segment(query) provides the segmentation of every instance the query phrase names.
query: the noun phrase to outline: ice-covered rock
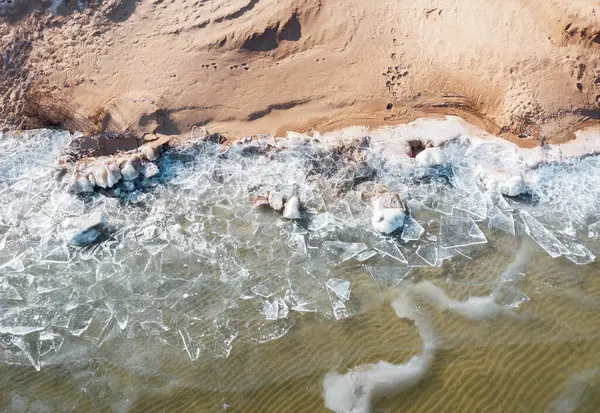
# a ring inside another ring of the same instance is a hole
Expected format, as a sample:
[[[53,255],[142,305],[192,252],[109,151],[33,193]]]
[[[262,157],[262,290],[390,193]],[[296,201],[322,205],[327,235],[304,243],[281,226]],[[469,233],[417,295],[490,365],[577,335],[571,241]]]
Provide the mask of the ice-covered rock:
[[[141,172],[144,177],[148,179],[154,177],[159,174],[160,171],[158,167],[155,163],[149,162],[142,162],[142,167]]]
[[[516,196],[524,193],[527,191],[527,187],[521,174],[517,171],[507,169],[503,169],[488,165],[480,165],[477,169],[477,174],[487,190],[496,189],[502,194],[509,196]]]
[[[545,152],[543,148],[538,146],[538,147],[526,150],[523,150],[523,159],[526,166],[530,168],[535,168],[545,161],[546,156]]]
[[[72,237],[70,243],[77,246],[83,246],[92,245],[101,241],[109,235],[110,229],[104,217],[101,213],[94,213],[80,219],[77,225],[76,233]]]
[[[107,177],[107,185],[110,189],[111,188],[117,184],[121,179],[122,178],[120,170],[117,164],[113,163],[108,163],[110,164],[104,164],[104,168],[106,169]]]
[[[97,164],[99,165],[95,165],[92,169],[92,173],[95,180],[95,185],[100,187],[103,188],[107,188],[108,186],[108,177],[107,173],[108,173],[107,169],[104,164]]]
[[[268,197],[264,196],[256,196],[253,200],[252,198],[252,203],[254,208],[261,208],[270,206],[269,203]]]
[[[144,145],[139,148],[139,151],[147,160],[152,161],[156,161],[160,156],[162,152],[162,145],[157,144],[153,142],[148,144]]]
[[[282,193],[273,191],[275,192],[270,193],[268,197],[269,205],[276,211],[282,211],[284,208],[284,198]]]
[[[141,174],[148,179],[156,176],[159,172],[158,166],[154,163],[163,151],[169,141],[169,137],[163,136],[139,147],[124,151],[122,147],[117,148],[115,152],[105,154],[108,148],[102,148],[102,155],[98,156],[88,150],[79,149],[80,153],[76,150],[73,156],[73,150],[69,151],[64,161],[74,164],[76,171],[76,180],[83,180],[79,185],[72,183],[72,191],[76,193],[92,192],[94,187],[107,188],[112,188],[122,181],[133,181]]]
[[[389,234],[393,232],[398,229],[403,227],[406,216],[406,211],[401,209],[395,208],[388,208],[384,209],[379,209],[375,210],[373,215],[372,222],[373,227],[378,231],[385,234]]]
[[[71,183],[70,191],[76,194],[90,193],[94,191],[94,187],[95,183],[89,182],[92,181],[85,176],[79,176],[74,179],[72,185]],[[91,176],[93,180],[93,175],[91,175]]]
[[[125,181],[130,181],[135,179],[139,176],[140,172],[140,161],[139,157],[133,156],[126,159],[121,168],[121,175]]]
[[[289,219],[301,219],[301,206],[299,198],[296,196],[292,196],[285,204],[283,213],[283,217]]]
[[[373,206],[374,210],[372,220],[373,227],[378,231],[385,234],[389,234],[404,226],[405,219],[408,213],[406,205],[397,193],[387,193],[382,195],[373,201]]]
[[[442,149],[438,147],[430,147],[425,149],[415,156],[415,160],[416,164],[420,167],[427,167],[442,166],[446,163],[446,159],[444,153]]]

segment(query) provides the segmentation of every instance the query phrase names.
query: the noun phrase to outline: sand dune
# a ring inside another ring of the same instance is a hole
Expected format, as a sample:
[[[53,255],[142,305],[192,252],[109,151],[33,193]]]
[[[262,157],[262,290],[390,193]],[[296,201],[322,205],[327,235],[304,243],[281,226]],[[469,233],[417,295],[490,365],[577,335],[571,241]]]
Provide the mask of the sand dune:
[[[591,0],[548,0],[543,7],[533,0],[515,2],[458,0],[430,0],[415,2],[388,0],[284,0],[276,2],[261,0],[108,0],[97,6],[95,1],[15,1],[0,4],[0,35],[2,39],[0,119],[7,125],[27,127],[51,124],[87,131],[102,129],[143,133],[185,134],[199,124],[233,136],[314,128],[326,130],[350,124],[375,125],[398,122],[433,113],[458,114],[506,138],[528,133],[533,139],[566,140],[581,123],[600,118],[600,26],[597,22],[597,3]]]

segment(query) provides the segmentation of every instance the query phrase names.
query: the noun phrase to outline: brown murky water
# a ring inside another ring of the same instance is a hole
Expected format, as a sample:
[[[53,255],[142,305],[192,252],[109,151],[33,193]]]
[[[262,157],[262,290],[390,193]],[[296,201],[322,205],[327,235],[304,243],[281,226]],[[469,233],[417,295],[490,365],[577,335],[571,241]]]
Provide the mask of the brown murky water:
[[[46,412],[62,411],[87,412],[326,412],[322,394],[322,377],[329,371],[341,372],[358,365],[383,360],[400,364],[421,351],[422,341],[412,321],[398,318],[388,303],[395,289],[384,291],[365,273],[354,278],[354,291],[367,304],[360,315],[340,321],[318,319],[314,314],[290,313],[295,323],[286,336],[263,344],[236,341],[228,358],[203,358],[191,363],[184,350],[167,352],[163,343],[149,339],[142,354],[136,343],[123,339],[106,343],[94,358],[55,364],[37,372],[31,367],[0,365],[0,412]],[[526,268],[526,277],[519,286],[530,299],[516,310],[517,316],[500,316],[490,320],[474,321],[447,312],[440,312],[423,303],[420,310],[432,319],[439,344],[434,363],[425,380],[403,393],[377,401],[372,409],[377,412],[600,412],[600,263],[577,266],[563,259],[552,259],[538,249]],[[496,277],[503,271],[518,247],[514,238],[505,238],[479,253],[475,260],[454,260],[439,268],[415,269],[412,280],[428,279],[446,287],[449,296],[459,299],[489,292]]]

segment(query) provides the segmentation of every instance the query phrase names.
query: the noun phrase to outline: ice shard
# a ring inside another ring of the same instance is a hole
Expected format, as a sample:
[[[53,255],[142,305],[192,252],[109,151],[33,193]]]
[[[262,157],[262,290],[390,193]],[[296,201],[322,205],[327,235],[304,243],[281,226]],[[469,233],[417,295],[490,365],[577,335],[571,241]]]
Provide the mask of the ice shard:
[[[440,246],[443,248],[453,248],[486,243],[487,239],[483,233],[478,227],[474,220],[469,217],[442,216],[440,229],[439,240]]]
[[[350,297],[350,281],[345,280],[336,278],[330,278],[326,283],[326,287],[341,299],[347,301]]]
[[[350,259],[361,252],[367,249],[367,246],[363,243],[353,243],[337,241],[324,241],[322,244],[322,250],[325,257],[332,265],[338,265]]]
[[[511,212],[505,212],[496,206],[493,206],[488,213],[489,217],[488,226],[491,229],[497,229],[511,235],[515,236],[515,225],[513,216]]]
[[[368,272],[369,272],[375,281],[388,284],[396,285],[406,277],[412,269],[411,267],[384,267],[378,266],[376,267],[367,267]]]
[[[407,264],[407,260],[394,241],[390,240],[382,240],[375,244],[373,248],[381,253],[386,255],[399,261]]]
[[[434,244],[424,244],[417,247],[416,254],[424,260],[428,264],[432,266],[438,266],[438,247]]]
[[[419,239],[423,233],[425,229],[410,215],[406,218],[405,222],[401,237],[405,241],[414,241]]]
[[[569,250],[548,230],[537,220],[526,211],[521,210],[520,213],[522,219],[524,223],[527,234],[533,238],[551,257],[555,258],[559,256],[569,254]]]

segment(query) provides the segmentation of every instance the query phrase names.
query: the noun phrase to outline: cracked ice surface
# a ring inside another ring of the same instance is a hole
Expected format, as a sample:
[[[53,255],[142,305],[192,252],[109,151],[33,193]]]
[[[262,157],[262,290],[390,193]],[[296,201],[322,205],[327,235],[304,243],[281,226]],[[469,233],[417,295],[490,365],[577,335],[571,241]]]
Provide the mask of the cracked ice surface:
[[[524,154],[497,141],[473,141],[466,132],[443,146],[445,164],[423,168],[405,154],[379,150],[376,145],[343,152],[325,137],[320,142],[303,137],[278,140],[265,138],[229,147],[200,142],[168,151],[159,162],[160,174],[146,181],[144,186],[117,197],[107,191],[80,198],[67,193],[67,181],[56,178],[54,163],[73,137],[66,132],[32,131],[18,136],[0,134],[0,349],[4,362],[32,364],[37,370],[54,362],[77,342],[91,351],[114,339],[158,340],[166,347],[180,350],[194,361],[202,357],[227,357],[238,341],[261,343],[282,337],[293,329],[297,319],[314,313],[319,320],[345,319],[360,313],[367,302],[353,279],[364,276],[381,288],[399,284],[415,268],[442,267],[447,260],[478,259],[469,248],[500,236],[529,236],[553,257],[563,256],[577,264],[590,263],[596,252],[587,237],[599,237],[600,158],[593,156],[528,167]],[[371,227],[371,197],[376,183],[404,195],[411,211],[400,234],[381,235]],[[484,186],[478,176],[478,164],[520,171],[528,192],[512,199]],[[79,218],[101,212],[115,231],[108,240],[87,248],[71,246],[70,234]],[[286,220],[272,210],[252,209],[252,198],[274,191],[284,197],[297,196],[304,208],[304,218],[297,221]]]

